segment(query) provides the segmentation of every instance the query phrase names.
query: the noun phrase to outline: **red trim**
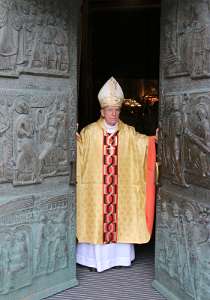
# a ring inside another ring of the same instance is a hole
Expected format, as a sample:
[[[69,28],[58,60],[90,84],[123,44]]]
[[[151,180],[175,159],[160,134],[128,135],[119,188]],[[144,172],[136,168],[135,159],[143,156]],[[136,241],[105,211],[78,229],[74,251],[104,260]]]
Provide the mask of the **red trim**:
[[[147,162],[146,179],[146,203],[145,207],[146,219],[147,227],[150,234],[152,233],[153,225],[154,221],[155,201],[155,172],[156,154],[155,141],[155,137],[151,136],[153,137],[149,137],[148,144]]]
[[[117,180],[116,185],[117,189],[116,194],[116,243],[118,240],[118,178],[119,174],[118,170],[119,172],[118,163],[118,157],[119,141],[119,131],[116,138],[117,140],[117,178],[116,176]]]
[[[102,208],[102,242],[104,238],[104,140],[105,132],[103,129],[102,144],[102,196],[101,200],[102,198],[102,204],[101,202]]]
[[[103,243],[117,243],[117,226],[118,194],[117,196],[118,190],[118,165],[117,167],[118,159],[118,132],[111,134],[104,132],[103,149]],[[111,157],[111,160],[106,158]],[[112,179],[109,181],[110,177]]]

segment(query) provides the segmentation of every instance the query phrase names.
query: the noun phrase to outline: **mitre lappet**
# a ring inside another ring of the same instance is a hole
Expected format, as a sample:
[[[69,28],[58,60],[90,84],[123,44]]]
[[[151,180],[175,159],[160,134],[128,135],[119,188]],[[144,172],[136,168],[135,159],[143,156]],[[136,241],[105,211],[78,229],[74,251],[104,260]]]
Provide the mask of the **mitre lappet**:
[[[107,106],[121,107],[124,100],[124,95],[121,87],[114,77],[111,77],[103,86],[100,90],[98,94],[98,98],[101,108],[103,108]]]

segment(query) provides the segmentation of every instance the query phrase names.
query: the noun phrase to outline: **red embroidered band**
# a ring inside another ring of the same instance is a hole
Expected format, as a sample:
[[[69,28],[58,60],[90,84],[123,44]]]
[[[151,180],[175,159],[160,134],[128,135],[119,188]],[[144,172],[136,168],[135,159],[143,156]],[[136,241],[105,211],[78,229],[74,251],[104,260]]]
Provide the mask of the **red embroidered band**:
[[[103,151],[104,159],[103,185],[103,243],[117,243],[117,221],[118,187],[118,164],[117,166],[118,159],[117,154],[118,156],[118,132],[110,134],[105,132],[104,135],[104,147]]]

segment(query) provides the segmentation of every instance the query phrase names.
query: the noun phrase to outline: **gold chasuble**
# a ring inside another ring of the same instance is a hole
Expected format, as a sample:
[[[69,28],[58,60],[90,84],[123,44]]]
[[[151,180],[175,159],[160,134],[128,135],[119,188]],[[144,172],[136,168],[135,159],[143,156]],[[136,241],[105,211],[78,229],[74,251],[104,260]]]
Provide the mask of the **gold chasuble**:
[[[78,139],[77,162],[77,234],[78,242],[83,243],[99,244],[114,243],[145,243],[149,241],[152,230],[154,215],[155,183],[155,138],[146,136],[136,132],[134,128],[125,124],[120,120],[118,124],[118,131],[111,134],[105,131],[103,118],[89,125],[82,130]]]

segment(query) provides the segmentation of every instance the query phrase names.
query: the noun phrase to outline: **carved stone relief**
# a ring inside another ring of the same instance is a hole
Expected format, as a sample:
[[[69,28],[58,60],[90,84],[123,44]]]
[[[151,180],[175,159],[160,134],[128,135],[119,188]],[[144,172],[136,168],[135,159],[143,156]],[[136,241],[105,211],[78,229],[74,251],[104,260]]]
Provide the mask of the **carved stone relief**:
[[[76,275],[75,248],[75,186],[69,186],[70,160],[75,161],[76,155],[75,134],[76,124],[77,90],[77,57],[78,21],[81,1],[56,0],[0,0],[0,154],[0,299],[40,299],[46,297],[77,284]]]
[[[210,267],[209,263],[210,247],[210,207],[209,203],[210,169],[210,93],[209,85],[210,71],[209,57],[210,51],[209,43],[210,27],[210,0],[174,0],[170,1],[164,0],[161,2],[162,16],[162,29],[160,59],[160,89],[161,93],[160,106],[160,126],[158,148],[158,156],[161,167],[160,186],[157,195],[156,268],[154,285],[167,299],[198,300],[210,299],[210,292],[208,283],[210,278]]]
[[[47,93],[35,96],[31,94],[20,94],[20,92],[14,91],[11,93],[2,91],[0,95],[0,104],[2,108],[0,116],[0,182],[11,182],[15,185],[19,185],[36,183],[40,183],[45,177],[61,175],[68,175],[68,139],[67,132],[68,128],[67,119],[67,107],[68,95],[63,94]]]
[[[188,75],[187,70],[185,65],[185,61],[182,58],[179,47],[180,44],[179,41],[177,29],[177,17],[178,19],[177,10],[179,0],[174,1],[166,3],[165,8],[167,12],[165,15],[167,16],[166,18],[161,21],[164,22],[164,29],[163,33],[164,43],[164,59],[165,63],[164,66],[165,74],[167,77],[171,77],[181,75]]]
[[[210,241],[210,227],[208,223],[207,229],[208,227],[208,232],[209,232],[207,240],[200,244],[198,248],[198,264],[200,264],[200,268],[198,273],[197,275],[198,281],[197,285],[199,298],[197,298],[201,300],[208,299],[209,295],[209,286],[208,284],[210,276],[209,269],[209,265]]]
[[[186,140],[185,154],[186,162],[186,168],[188,173],[193,177],[199,177],[207,180],[210,176],[210,115],[209,106],[210,96],[207,94],[192,95],[190,100],[191,104],[189,108],[188,121],[188,125],[185,132]],[[201,178],[199,182],[202,180]]]
[[[76,118],[73,116],[77,115],[77,108],[75,104],[76,103],[75,99],[76,95],[76,88],[73,88],[70,95],[69,100],[69,110],[71,113],[71,115],[69,117],[69,135],[71,139],[72,142],[71,143],[69,146],[69,157],[70,161],[76,161],[76,139],[74,138],[76,134],[77,129]]]
[[[162,160],[163,176],[170,176],[172,183],[187,187],[192,183],[196,184],[200,184],[205,187],[209,187],[210,181],[210,118],[209,105],[210,97],[208,93],[200,94],[167,95],[162,100],[162,117],[160,121],[160,156]]]
[[[37,0],[29,1],[23,0],[19,1],[11,0],[0,0],[0,76],[18,76],[20,72],[29,73],[34,73],[59,76],[69,75],[69,53],[68,36],[67,32],[68,28],[68,14],[67,10],[68,2],[63,0],[58,2]]]
[[[34,196],[16,199],[8,204],[0,205],[0,224],[1,228],[0,235],[0,294],[5,295],[22,287],[31,285],[33,281],[37,276],[44,275],[48,275],[52,273],[68,267],[68,261],[69,251],[68,247],[69,233],[69,219],[66,215],[73,214],[69,210],[68,200],[69,195],[63,195],[50,197],[42,196]]]
[[[30,258],[31,248],[31,239],[30,228],[27,228],[27,226],[18,226],[13,230],[8,230],[1,233],[1,244],[0,248],[1,254],[1,281],[0,294],[7,294],[11,289],[15,289],[26,286],[30,284],[32,279],[31,272],[32,267]]]
[[[165,52],[164,56],[165,62],[165,73],[166,77],[174,77],[186,75],[190,75],[192,79],[201,78],[210,78],[210,69],[209,58],[210,54],[209,39],[210,28],[208,19],[210,8],[209,0],[197,1],[192,1],[188,0],[182,1],[178,0],[171,3],[170,1],[171,8],[167,10],[167,16],[164,20],[164,36],[166,40],[165,45]]]
[[[164,176],[168,175],[172,177],[172,182],[183,186],[188,187],[188,184],[186,183],[185,176],[184,147],[184,129],[185,131],[184,116],[185,112],[183,110],[182,101],[182,97],[178,95],[174,95],[172,96],[167,96],[163,99],[164,103],[162,106],[163,111],[162,112],[163,117],[160,122],[160,142],[161,140],[160,149],[160,156],[162,159],[162,165]]]
[[[210,207],[187,200],[179,197],[177,202],[173,195],[163,193],[164,195],[159,196],[159,212],[160,222],[158,222],[157,231],[157,240],[159,241],[157,247],[157,264],[158,272],[165,274],[168,281],[172,280],[178,288],[178,285],[185,293],[194,299],[208,299],[210,296],[209,288],[207,288],[207,284],[210,274],[209,266],[207,265],[209,250]],[[201,265],[205,263],[205,268]]]

